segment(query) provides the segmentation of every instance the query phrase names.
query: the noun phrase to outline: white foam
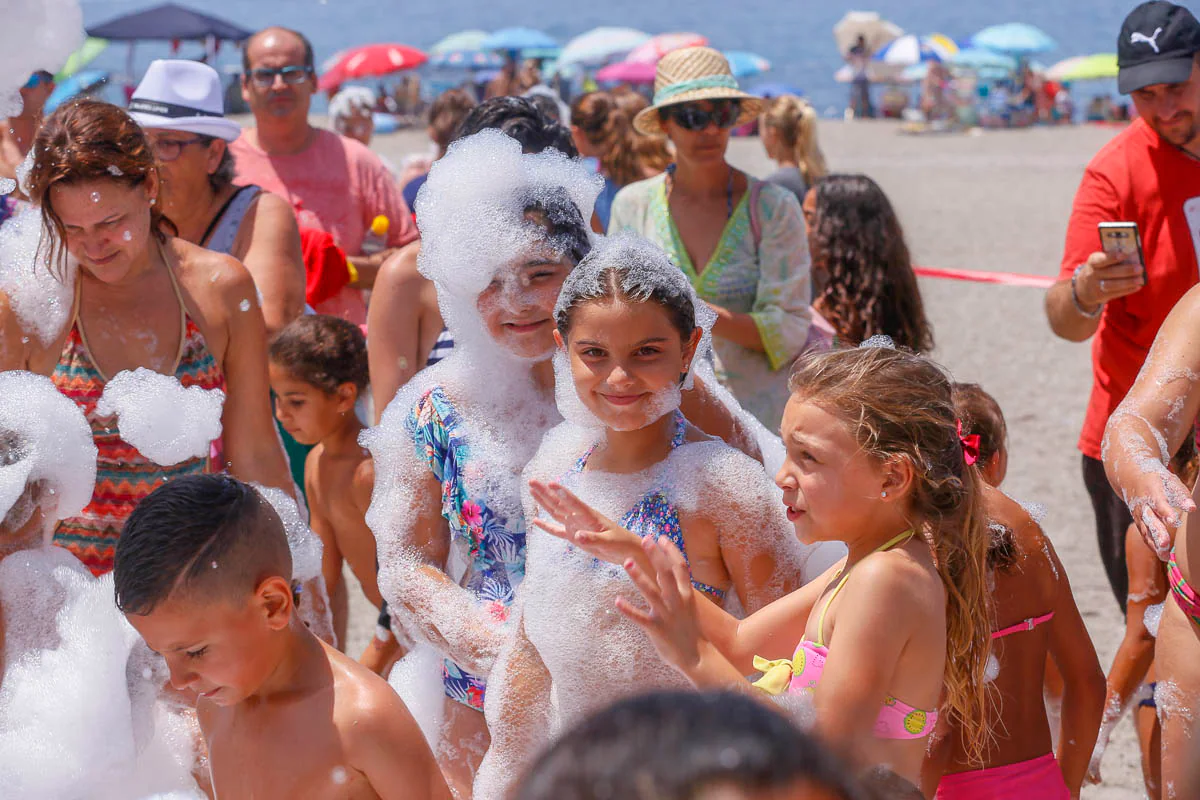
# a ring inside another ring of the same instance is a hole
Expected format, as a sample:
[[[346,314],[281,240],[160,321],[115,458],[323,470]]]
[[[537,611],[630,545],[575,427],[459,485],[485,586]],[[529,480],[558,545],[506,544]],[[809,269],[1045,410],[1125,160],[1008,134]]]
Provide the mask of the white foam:
[[[165,672],[160,658],[149,652],[115,606],[111,575],[96,580],[75,558],[61,549],[49,547],[17,553],[0,562],[0,603],[5,619],[5,671],[0,689],[0,797],[62,798],[83,797],[116,800],[165,794],[193,798],[201,797],[191,776],[197,732],[191,714],[160,697]],[[144,678],[147,668],[154,681]]]
[[[1163,602],[1146,607],[1143,622],[1148,633],[1153,637],[1157,638],[1164,606]]]
[[[55,73],[64,65],[69,55],[81,45],[83,40],[83,15],[78,0],[10,0],[4,4],[4,28],[7,32],[0,41],[4,56],[0,60],[0,117],[16,116],[21,111],[21,99],[18,91],[27,81],[33,72],[39,70]]]
[[[6,459],[12,461],[8,466],[0,466],[0,526],[26,494],[27,487],[36,482],[44,482],[46,490],[40,501],[49,524],[65,517],[78,515],[91,499],[95,485],[97,452],[88,423],[75,403],[60,393],[49,378],[22,371],[0,372],[0,434],[13,434],[22,457]],[[9,519],[14,528],[24,525],[33,511],[32,505],[17,513],[23,519]]]
[[[196,386],[184,388],[177,378],[144,368],[131,371],[122,371],[109,380],[96,407],[97,415],[116,416],[122,439],[136,448],[148,459],[162,466],[170,466],[189,459],[209,455],[212,441],[219,438],[222,430],[221,417],[225,395],[220,389],[206,390]]]
[[[49,260],[50,250],[48,240],[52,235],[44,230],[39,209],[27,205],[0,226],[0,292],[4,293],[23,330],[35,334],[43,346],[49,346],[62,336],[72,310],[76,268],[73,258],[66,259],[64,281],[57,278]]]

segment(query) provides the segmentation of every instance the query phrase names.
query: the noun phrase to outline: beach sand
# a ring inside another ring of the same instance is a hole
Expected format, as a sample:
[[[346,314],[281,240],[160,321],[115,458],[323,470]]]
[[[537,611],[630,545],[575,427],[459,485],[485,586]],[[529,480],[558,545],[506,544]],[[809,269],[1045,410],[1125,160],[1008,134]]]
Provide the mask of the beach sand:
[[[833,171],[866,173],[884,188],[901,218],[916,265],[1056,275],[1071,203],[1086,162],[1117,130],[1090,126],[989,132],[976,136],[953,134],[903,135],[896,124],[881,122],[821,122],[820,141]],[[1090,388],[1090,350],[1087,345],[1066,343],[1051,334],[1043,313],[1043,290],[923,278],[920,286],[937,341],[934,356],[960,380],[978,382],[998,399],[1009,425],[1010,467],[1004,490],[1020,501],[1038,503],[1047,509],[1044,525],[1069,573],[1074,593],[1106,671],[1123,634],[1123,619],[1106,583],[1097,548],[1091,508],[1080,475],[1080,456],[1075,446]],[[1103,765],[1104,785],[1084,788],[1082,797],[1092,800],[1143,797],[1139,752],[1128,717],[1117,729]],[[403,132],[375,138],[372,147],[398,165],[407,154],[429,151],[424,133]],[[763,176],[773,169],[757,139],[741,139],[731,145],[730,161],[753,175]],[[375,615],[359,592],[355,592],[348,651],[359,655],[374,630]]]

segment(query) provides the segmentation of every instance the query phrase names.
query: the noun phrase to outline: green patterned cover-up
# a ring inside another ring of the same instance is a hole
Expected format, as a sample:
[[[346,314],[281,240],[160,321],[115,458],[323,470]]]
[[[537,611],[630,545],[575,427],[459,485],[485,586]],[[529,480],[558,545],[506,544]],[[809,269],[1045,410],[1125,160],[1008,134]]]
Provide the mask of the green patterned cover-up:
[[[810,256],[799,202],[789,190],[767,182],[758,190],[756,215],[760,232],[759,242],[753,237],[749,208],[753,192],[748,190],[735,208],[706,267],[697,274],[668,209],[665,174],[626,186],[613,201],[609,234],[630,230],[658,244],[685,273],[702,299],[736,313],[751,313],[767,352],[757,352],[725,339],[714,337],[714,348],[723,373],[723,381],[743,406],[773,432],[778,428],[789,393],[787,385],[791,364],[804,348],[811,319]]]

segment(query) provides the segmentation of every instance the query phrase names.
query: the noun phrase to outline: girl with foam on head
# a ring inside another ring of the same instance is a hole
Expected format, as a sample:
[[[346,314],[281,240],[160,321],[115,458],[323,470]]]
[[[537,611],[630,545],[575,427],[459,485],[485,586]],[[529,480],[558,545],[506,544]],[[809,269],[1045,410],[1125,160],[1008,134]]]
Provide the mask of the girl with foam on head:
[[[692,383],[692,365],[711,345],[710,333],[715,316],[697,297],[686,277],[659,248],[639,237],[624,233],[598,244],[567,278],[555,309],[556,383],[559,409],[567,421],[549,433],[525,472],[532,492],[526,503],[526,519],[542,530],[528,532],[527,576],[519,594],[521,613],[515,636],[492,670],[486,711],[493,744],[476,780],[476,798],[500,797],[552,736],[595,710],[639,690],[687,686],[685,679],[655,659],[651,646],[631,624],[611,612],[613,599],[637,594],[621,570],[593,559],[587,501],[632,531],[622,542],[608,545],[604,557],[640,548],[640,537],[669,539],[685,554],[693,587],[718,604],[756,610],[799,586],[807,549],[798,545],[761,464],[692,425],[680,410],[681,390]],[[537,514],[539,505],[568,520],[563,526]],[[603,663],[603,680],[597,680],[592,665]]]
[[[986,739],[984,670],[990,633],[984,559],[988,540],[978,473],[967,463],[956,422],[949,378],[929,360],[889,347],[891,343],[813,356],[798,366],[782,424],[787,457],[776,478],[789,517],[801,542],[845,541],[849,555],[815,581],[739,621],[691,586],[686,560],[667,539],[643,539],[641,551],[629,553],[624,566],[650,606],[649,613],[620,597],[618,608],[647,632],[662,657],[699,687],[747,687],[743,675],[764,672],[757,686],[770,694],[812,697],[816,730],[860,766],[887,765],[900,778],[916,785],[938,714],[949,715],[962,731],[967,753],[979,755]],[[583,541],[627,541],[628,533],[607,522]]]
[[[554,151],[524,156],[518,142],[499,131],[486,131],[456,142],[434,166],[416,204],[417,219],[423,235],[420,268],[436,287],[442,314],[456,347],[446,359],[416,375],[387,407],[379,426],[362,437],[375,459],[376,479],[367,521],[377,539],[380,589],[393,614],[393,622],[432,647],[418,648],[393,673],[393,682],[421,721],[450,785],[469,798],[472,777],[489,744],[483,709],[485,679],[500,645],[513,592],[524,574],[525,525],[521,507],[520,474],[546,431],[560,420],[553,397],[554,305],[565,277],[591,247],[587,224],[600,183],[583,166]],[[432,669],[440,688],[428,685]]]
[[[23,369],[46,376],[87,415],[98,451],[100,483],[86,509],[59,524],[55,541],[71,550],[97,575],[109,571],[122,524],[138,501],[165,479],[226,467],[237,476],[292,491],[292,484],[270,413],[264,323],[251,276],[241,263],[179,239],[160,202],[161,180],[147,134],[123,110],[97,100],[79,100],[65,104],[46,120],[36,139],[31,168],[22,184],[38,208],[5,224],[0,241],[4,267],[0,274],[0,370]],[[161,383],[226,393],[220,423],[223,430],[224,464],[213,458],[211,446],[155,461],[141,447],[154,452],[186,432],[166,429],[188,417],[158,392]],[[138,409],[157,420],[148,437],[137,436],[116,416],[97,411],[103,393],[116,384],[139,391]],[[8,280],[26,264],[33,265],[26,279]]]

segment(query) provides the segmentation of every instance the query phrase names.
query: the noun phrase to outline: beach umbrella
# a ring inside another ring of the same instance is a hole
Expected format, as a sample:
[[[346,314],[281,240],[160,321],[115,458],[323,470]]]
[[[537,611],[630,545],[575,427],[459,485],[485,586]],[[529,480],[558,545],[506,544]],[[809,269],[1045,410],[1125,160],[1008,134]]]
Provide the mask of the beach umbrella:
[[[56,85],[55,89],[47,99],[44,108],[46,114],[52,113],[59,105],[73,97],[92,91],[107,82],[109,78],[109,73],[103,70],[91,69],[83,69]]]
[[[479,70],[496,70],[503,66],[503,59],[495,53],[489,51],[473,50],[451,50],[432,55],[428,63],[433,67],[442,68],[461,68]]]
[[[1050,51],[1057,48],[1057,43],[1037,27],[1023,23],[1006,23],[985,28],[971,37],[970,42],[972,47],[986,49],[1017,56]]]
[[[634,84],[650,84],[654,83],[656,71],[656,65],[652,63],[624,61],[600,69],[595,75],[596,81],[607,82],[620,82]]]
[[[418,49],[402,44],[384,43],[380,44],[370,44],[343,51],[340,56],[326,71],[321,77],[318,83],[319,88],[324,91],[339,85],[347,80],[371,77],[379,77],[418,67],[428,61],[428,56]]]
[[[790,95],[803,96],[802,90],[789,84],[775,82],[755,85],[753,89],[749,90],[751,94],[761,97],[768,98],[777,97],[790,94]]]
[[[705,36],[692,32],[673,32],[658,35],[653,37],[630,52],[625,60],[629,62],[641,62],[655,64],[665,55],[671,51],[688,47],[701,46],[708,46],[709,40]]]
[[[458,32],[445,37],[429,48],[429,54],[434,55],[455,51],[477,51],[483,49],[483,43],[490,34],[486,31],[473,29]]]
[[[514,27],[499,30],[488,36],[481,44],[481,49],[511,53],[521,53],[528,50],[558,48],[557,42],[546,34],[540,31],[528,28]]]
[[[959,50],[950,39],[940,35],[922,36],[907,34],[894,40],[873,56],[878,61],[899,66],[907,66],[932,61],[942,62],[948,59]]]
[[[861,35],[871,53],[877,52],[892,41],[900,37],[904,32],[899,26],[881,18],[878,12],[850,11],[833,27],[834,41],[844,58],[854,46]]]
[[[970,47],[961,50],[949,59],[950,63],[959,67],[976,70],[987,69],[1000,69],[1014,73],[1018,65],[1016,59],[1008,55],[979,47]]]
[[[214,39],[240,42],[250,37],[253,32],[219,18],[171,3],[132,13],[89,28],[86,33],[91,37],[125,41],[148,40],[185,40],[190,41]]]
[[[758,76],[771,70],[771,65],[768,60],[756,54],[743,51],[725,51],[723,54],[729,63],[732,73],[738,79]]]
[[[557,60],[560,68],[570,65],[591,66],[599,66],[625,55],[651,38],[649,34],[631,28],[611,27],[599,27],[571,39],[562,49]]]
[[[87,37],[80,48],[71,54],[62,69],[54,76],[56,82],[60,82],[75,74],[92,61],[109,46],[108,40],[94,37]]]
[[[1052,80],[1072,82],[1092,80],[1112,79],[1117,77],[1118,71],[1116,54],[1105,53],[1072,57],[1059,62],[1048,68],[1045,72],[1046,77]]]

